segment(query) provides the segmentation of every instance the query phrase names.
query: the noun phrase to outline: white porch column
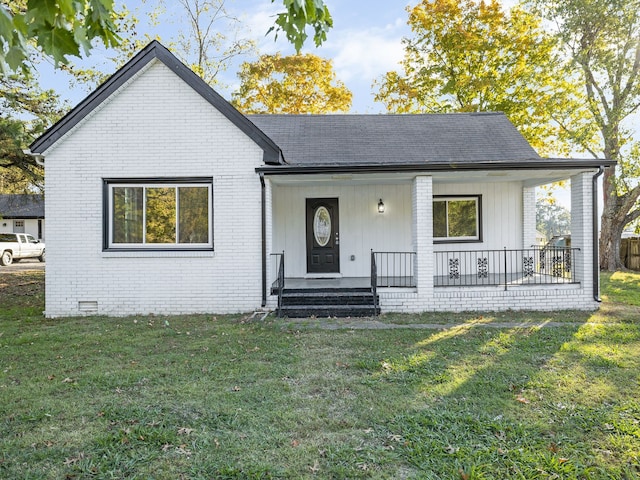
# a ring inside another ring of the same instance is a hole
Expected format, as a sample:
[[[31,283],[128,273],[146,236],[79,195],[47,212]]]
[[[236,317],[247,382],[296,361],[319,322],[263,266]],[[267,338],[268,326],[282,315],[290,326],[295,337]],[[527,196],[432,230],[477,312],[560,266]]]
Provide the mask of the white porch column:
[[[536,200],[535,187],[523,187],[522,191],[523,211],[523,243],[522,248],[527,249],[531,248],[531,246],[536,244]]]
[[[593,292],[593,251],[592,208],[597,208],[592,201],[592,183],[593,173],[582,173],[571,177],[571,242],[573,248],[580,248],[580,252],[575,260],[575,272],[578,279],[585,290],[585,294]]]
[[[413,247],[417,254],[416,263],[416,280],[418,299],[418,308],[422,310],[428,310],[433,296],[434,255],[433,244],[433,191],[432,176],[416,176],[412,185],[413,218]]]

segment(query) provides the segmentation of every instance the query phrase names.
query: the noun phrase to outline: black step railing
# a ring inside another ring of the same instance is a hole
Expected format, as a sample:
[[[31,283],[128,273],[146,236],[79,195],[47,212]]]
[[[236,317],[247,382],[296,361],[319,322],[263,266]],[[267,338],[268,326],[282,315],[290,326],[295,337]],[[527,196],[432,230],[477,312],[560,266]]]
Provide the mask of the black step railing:
[[[377,313],[378,302],[377,291],[377,269],[376,258],[375,253],[371,249],[371,289],[373,297],[374,317]]]
[[[416,286],[415,271],[416,252],[377,252],[371,251],[372,261],[372,284],[375,272],[377,287],[403,287],[412,288]]]
[[[275,267],[274,270],[276,273],[276,278],[272,286],[272,293],[277,295],[278,302],[277,305],[277,315],[280,316],[282,305],[282,298],[285,285],[285,272],[284,251],[281,253],[272,253],[271,256]]]
[[[447,251],[435,252],[435,263],[434,286],[502,286],[506,288],[511,285],[534,285],[579,283],[576,273],[576,261],[581,249],[562,247],[533,247],[526,249],[505,249],[499,250]]]

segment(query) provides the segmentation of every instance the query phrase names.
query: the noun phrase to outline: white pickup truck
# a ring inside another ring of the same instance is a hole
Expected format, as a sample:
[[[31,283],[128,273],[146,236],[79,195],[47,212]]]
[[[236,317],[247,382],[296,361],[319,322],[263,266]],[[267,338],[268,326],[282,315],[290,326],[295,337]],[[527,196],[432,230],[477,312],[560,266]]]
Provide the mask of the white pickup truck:
[[[0,233],[0,265],[5,266],[10,265],[14,260],[17,261],[28,258],[36,258],[41,262],[45,262],[45,244],[35,239],[32,235],[20,233]]]

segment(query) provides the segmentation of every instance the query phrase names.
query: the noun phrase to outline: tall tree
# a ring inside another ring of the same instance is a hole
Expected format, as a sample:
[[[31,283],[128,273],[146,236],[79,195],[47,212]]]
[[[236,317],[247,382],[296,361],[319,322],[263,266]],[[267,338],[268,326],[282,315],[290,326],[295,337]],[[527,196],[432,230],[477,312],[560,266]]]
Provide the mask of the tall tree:
[[[28,145],[25,124],[20,121],[0,116],[0,193],[22,193],[42,184],[42,171],[31,157],[25,154],[23,150]]]
[[[600,251],[600,267],[612,271],[623,266],[619,256],[621,235],[625,227],[640,217],[640,145],[633,137],[634,133],[629,125],[629,120],[637,120],[640,103],[640,0],[533,0],[534,5],[540,8],[545,17],[554,21],[566,49],[580,73],[580,83],[588,99],[584,104],[589,114],[589,122],[569,125],[567,129],[577,144],[597,158],[601,157],[618,160],[618,168],[608,167],[604,173],[604,208],[601,220]]]
[[[245,113],[268,113],[313,114],[348,111],[351,106],[352,94],[341,80],[337,79],[331,61],[311,54],[286,56],[276,55],[262,55],[255,63],[244,62],[238,75],[241,81],[239,90],[233,93],[232,104]]]
[[[91,57],[89,62],[85,61],[78,62],[71,60],[64,64],[60,65],[61,69],[71,75],[70,83],[75,87],[81,88],[87,91],[92,91],[109,77],[114,71],[122,66],[134,55],[152,40],[162,40],[158,37],[145,33],[140,33],[141,22],[136,12],[129,10],[125,5],[113,11],[113,20],[120,37],[120,41],[118,45],[106,51],[101,56]],[[147,13],[149,23],[157,26],[157,8]]]
[[[238,56],[252,52],[255,48],[255,42],[239,37],[240,21],[229,13],[225,6],[225,0],[177,0],[186,14],[189,26],[189,32],[180,32],[177,41],[169,47],[197,74],[210,85],[216,85],[218,81],[218,74],[227,69],[231,59]]]
[[[569,210],[551,199],[553,197],[545,197],[543,198],[538,198],[536,202],[536,229],[540,232],[544,234],[548,240],[555,235],[561,235],[570,233],[571,223],[571,214]]]
[[[34,158],[25,154],[23,150],[39,135],[62,115],[66,106],[60,102],[59,97],[51,90],[42,90],[33,76],[28,77],[14,74],[0,77],[0,174],[4,178],[0,187],[3,192],[27,191],[34,188],[42,189],[43,173],[42,168],[36,164]]]
[[[160,0],[149,9],[131,11],[124,7],[115,12],[115,21],[122,39],[120,45],[100,58],[100,64],[82,68],[72,63],[62,67],[74,76],[72,81],[76,81],[90,91],[107,78],[112,71],[121,67],[138,51],[154,39],[165,42],[168,48],[183,62],[209,84],[213,86],[219,85],[219,74],[226,70],[235,57],[254,52],[255,42],[241,37],[242,27],[240,20],[229,13],[225,5],[225,0],[177,0],[180,9],[172,8],[171,16],[167,16],[165,0]],[[163,40],[160,36],[141,32],[147,29],[154,30],[159,24],[177,22],[183,29],[177,32],[177,37]]]
[[[503,111],[533,146],[541,152],[567,151],[561,133],[552,120],[555,111],[572,111],[568,105],[578,100],[578,92],[572,89],[570,79],[561,72],[563,65],[558,55],[556,39],[545,32],[538,18],[518,7],[514,7],[509,13],[505,12],[498,1],[478,2],[471,0],[423,0],[415,6],[408,8],[412,36],[403,40],[405,51],[401,72],[388,72],[377,84],[379,90],[375,99],[384,103],[388,111],[400,113],[474,111]]]

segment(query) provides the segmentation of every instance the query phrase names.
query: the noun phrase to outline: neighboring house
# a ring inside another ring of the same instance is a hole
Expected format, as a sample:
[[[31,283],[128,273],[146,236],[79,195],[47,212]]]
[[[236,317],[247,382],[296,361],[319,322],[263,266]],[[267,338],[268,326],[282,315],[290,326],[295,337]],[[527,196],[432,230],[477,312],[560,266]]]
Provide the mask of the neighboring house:
[[[113,315],[241,312],[280,306],[282,315],[373,313],[372,305],[386,311],[482,310],[596,308],[598,299],[595,200],[596,176],[612,161],[540,158],[502,113],[470,113],[433,115],[242,115],[158,43],[154,41],[30,146],[32,153],[45,163],[48,230],[47,246],[46,313],[48,317],[89,314]],[[572,247],[554,253],[535,246],[535,186],[562,179],[572,179]],[[352,307],[358,301],[367,304],[360,311]],[[67,250],[73,238],[73,255]]]
[[[43,195],[31,194],[0,194],[0,233],[25,233],[30,234],[36,239],[44,240],[45,230],[45,212],[44,199]]]

